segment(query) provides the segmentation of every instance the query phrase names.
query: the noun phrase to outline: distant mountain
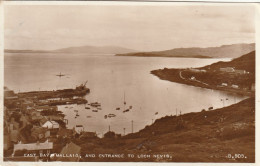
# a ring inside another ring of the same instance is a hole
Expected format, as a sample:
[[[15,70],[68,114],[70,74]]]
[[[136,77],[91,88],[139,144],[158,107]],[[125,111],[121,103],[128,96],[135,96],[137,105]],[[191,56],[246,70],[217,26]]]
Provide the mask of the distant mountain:
[[[136,50],[134,50],[126,48],[114,46],[104,46],[100,47],[94,46],[81,46],[79,47],[73,47],[65,48],[54,50],[46,50],[48,51],[42,50],[15,50],[5,49],[5,52],[8,53],[79,53],[96,54],[121,54],[133,52],[136,52]]]
[[[126,48],[114,46],[103,46],[99,47],[95,46],[82,46],[80,47],[72,47],[66,48],[55,50],[54,51],[54,52],[71,53],[85,53],[102,54],[121,54],[133,52],[136,52],[136,50],[134,50]]]
[[[197,58],[236,58],[243,55],[253,51],[255,50],[255,43],[250,43],[252,44],[241,44],[223,45],[219,47],[214,47],[202,48],[198,47],[186,48],[177,48],[169,50],[162,51],[146,52],[139,52],[123,54],[117,54],[117,56],[133,56],[154,57],[172,57]]]
[[[47,53],[51,51],[39,50],[17,50],[5,49],[4,52],[7,53]]]

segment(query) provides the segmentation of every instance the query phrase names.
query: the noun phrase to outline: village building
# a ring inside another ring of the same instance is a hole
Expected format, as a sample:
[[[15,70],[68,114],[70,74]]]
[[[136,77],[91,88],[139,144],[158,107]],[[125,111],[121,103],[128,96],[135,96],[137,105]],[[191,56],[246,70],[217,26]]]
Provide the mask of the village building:
[[[42,126],[48,121],[50,120],[48,119],[44,116],[41,117],[43,118],[38,121],[39,125],[40,126]]]
[[[76,132],[77,133],[79,134],[84,131],[84,129],[83,125],[76,125],[74,129]]]
[[[50,129],[59,129],[59,124],[55,121],[51,121],[49,120],[45,122],[42,126],[42,127]]]
[[[50,152],[53,148],[53,142],[49,142],[47,139],[45,142],[41,143],[38,142],[36,143],[22,144],[20,141],[18,144],[14,144],[13,155],[14,156],[16,151],[22,150],[33,151],[37,151],[39,153],[43,153],[47,154],[50,153]]]
[[[42,127],[36,126],[34,126],[31,130],[31,135],[34,139],[39,140],[43,139],[44,138],[49,138],[50,136],[50,130],[47,129]]]
[[[28,123],[29,125],[29,120],[28,122],[29,117],[25,115],[21,115],[20,120],[20,121],[22,124],[21,128],[25,127]]]
[[[239,88],[239,86],[234,84],[230,87],[237,89]]]
[[[246,74],[248,73],[244,70],[235,70],[234,72],[237,74]]]
[[[58,109],[58,107],[56,106],[38,106],[34,107],[36,111],[43,111],[45,110],[50,111],[57,111]]]
[[[236,70],[232,67],[226,67],[224,68],[220,68],[219,70],[223,72],[234,72]]]
[[[31,119],[34,120],[40,120],[44,118],[41,114],[40,112],[34,110],[34,111],[31,112]]]
[[[195,80],[197,79],[193,76],[189,79],[194,80]]]
[[[247,74],[250,73],[245,70],[242,70],[236,69],[233,67],[226,67],[224,68],[220,68],[219,70],[223,72],[228,72],[234,74]]]
[[[94,132],[82,132],[80,136],[80,139],[92,139],[97,138],[97,134]]]
[[[192,72],[198,72],[196,73],[200,72],[204,73],[208,71],[205,71],[207,70],[201,69],[190,68],[189,70]]]
[[[69,138],[71,138],[75,133],[76,132],[70,129],[62,128],[61,127],[57,134],[58,137]]]
[[[14,92],[14,91],[7,89],[9,88],[4,87],[4,99],[7,100],[18,99],[18,97]]]
[[[228,86],[228,84],[226,83],[222,83],[221,86]]]

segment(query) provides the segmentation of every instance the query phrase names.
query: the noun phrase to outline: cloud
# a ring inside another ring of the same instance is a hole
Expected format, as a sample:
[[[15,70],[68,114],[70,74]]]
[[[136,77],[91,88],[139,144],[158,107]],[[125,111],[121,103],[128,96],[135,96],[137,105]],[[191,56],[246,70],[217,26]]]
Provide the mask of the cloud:
[[[23,49],[34,49],[43,48],[50,49],[80,45],[117,45],[138,50],[152,50],[169,49],[174,47],[203,46],[210,46],[248,41],[254,41],[254,7],[250,6],[232,5],[217,4],[219,5],[166,6],[145,6],[140,5],[134,6],[118,6],[114,5],[104,6],[100,5],[76,6],[8,6],[5,12],[5,44],[6,48]]]

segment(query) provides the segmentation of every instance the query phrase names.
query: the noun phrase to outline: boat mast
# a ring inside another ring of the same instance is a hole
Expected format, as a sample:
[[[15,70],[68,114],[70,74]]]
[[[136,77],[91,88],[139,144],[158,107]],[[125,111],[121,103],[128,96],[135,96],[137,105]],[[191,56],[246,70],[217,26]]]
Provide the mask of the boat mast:
[[[125,96],[125,91],[124,94],[124,105],[126,105]]]
[[[126,103],[125,98],[125,90],[124,93],[124,110],[125,112],[125,107]]]

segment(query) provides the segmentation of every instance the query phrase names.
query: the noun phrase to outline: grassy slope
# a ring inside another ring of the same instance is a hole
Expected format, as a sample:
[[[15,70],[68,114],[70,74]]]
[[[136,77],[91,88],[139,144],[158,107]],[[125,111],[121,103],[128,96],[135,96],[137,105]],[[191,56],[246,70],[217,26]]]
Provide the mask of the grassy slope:
[[[83,161],[159,161],[182,162],[254,162],[255,150],[255,113],[254,98],[249,98],[237,104],[219,109],[195,113],[190,113],[179,116],[169,116],[156,120],[154,124],[148,126],[136,133],[128,135],[124,137],[116,139],[102,139],[82,140],[78,139],[73,141],[82,147],[82,155],[91,153],[100,154],[109,153],[142,154],[169,154],[173,157],[170,159],[165,158],[157,159],[153,158],[143,159],[136,158],[113,159],[109,158],[103,159],[98,157],[93,159],[83,158]],[[246,156],[246,158],[229,159],[225,157],[229,154],[242,154]]]
[[[155,158],[125,158],[121,159],[101,158],[83,158],[83,161],[160,161],[183,162],[254,162],[255,156],[255,99],[252,97],[241,102],[230,106],[215,110],[196,113],[190,113],[179,116],[167,116],[156,121],[153,125],[148,126],[136,133],[130,134],[121,138],[115,139],[102,139],[82,140],[78,139],[74,141],[82,147],[82,155],[89,153],[93,153],[97,154],[104,153],[121,153],[138,155],[139,154],[168,154],[172,156],[172,159],[164,158],[157,159]],[[251,62],[254,62],[254,52],[236,59],[231,62],[212,64],[212,69],[220,67],[219,64],[228,66],[232,64],[237,68],[247,70],[253,66]],[[165,69],[152,71],[152,73],[156,75],[162,79],[166,79],[175,82],[184,83],[182,79],[179,78],[179,71],[182,69]],[[247,158],[237,158],[231,159],[227,158],[227,154],[243,154]],[[196,86],[202,86],[200,85],[193,85]],[[246,62],[250,64],[245,64]]]
[[[217,86],[222,84],[220,83],[226,82],[230,84],[230,85],[235,84],[239,85],[242,87],[246,87],[250,89],[253,82],[254,84],[255,80],[255,51],[252,52],[247,54],[233,60],[229,62],[219,62],[203,67],[199,68],[201,69],[205,69],[208,71],[205,73],[195,73],[185,69],[167,69],[167,68],[155,70],[151,71],[151,73],[157,76],[161,79],[164,80],[168,80],[174,82],[190,85],[204,88],[213,89],[224,90],[245,95],[249,95],[250,96],[254,95],[254,93],[249,91],[244,91],[240,89],[228,88],[221,88]],[[222,67],[234,67],[237,69],[245,70],[250,72],[250,74],[246,74],[245,76],[239,75],[227,75],[229,74],[219,72],[219,68],[221,68]],[[187,79],[192,77],[193,76],[195,76],[197,80],[207,83],[209,86]],[[180,73],[182,70],[182,75],[185,79],[180,78]]]
[[[255,51],[253,51],[249,53],[242,56],[238,58],[236,58],[229,62],[219,62],[209,65],[206,66],[201,68],[202,69],[206,69],[210,68],[212,70],[217,70],[221,67],[235,67],[235,69],[245,70],[250,72],[251,73],[255,73]]]

